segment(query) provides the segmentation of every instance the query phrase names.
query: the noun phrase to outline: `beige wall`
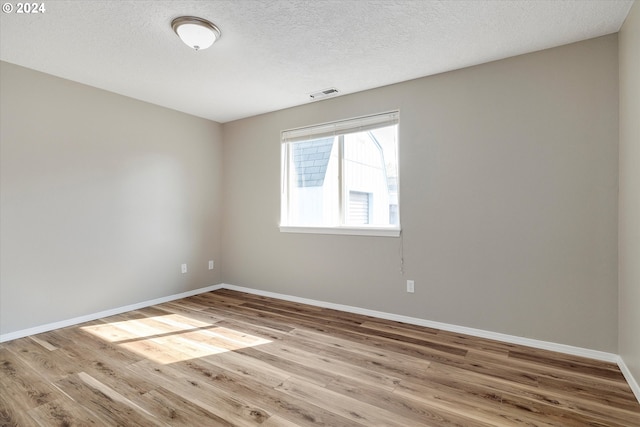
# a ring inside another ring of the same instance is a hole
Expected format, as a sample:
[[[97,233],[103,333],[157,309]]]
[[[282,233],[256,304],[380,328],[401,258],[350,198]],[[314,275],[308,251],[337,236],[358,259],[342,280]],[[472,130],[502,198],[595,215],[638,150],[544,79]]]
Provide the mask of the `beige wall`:
[[[619,34],[620,81],[620,164],[619,214],[619,352],[635,379],[640,382],[640,3],[635,2]]]
[[[224,125],[223,278],[226,283],[416,317],[604,351],[617,352],[618,293],[617,286],[618,82],[617,35],[596,39],[233,122]],[[400,183],[403,238],[291,234],[279,232],[280,130],[385,111],[400,108]],[[416,280],[416,294],[405,293],[405,279]],[[404,255],[404,275],[400,273],[402,251]]]
[[[9,64],[1,62],[1,134],[0,333],[7,333],[220,283],[220,269],[207,271],[207,259],[220,260],[221,126],[215,123]],[[180,274],[181,262],[188,262],[188,274]]]
[[[605,351],[618,352],[618,202],[618,82],[617,35],[613,35],[225,124],[217,124],[2,62],[1,136],[0,333],[6,333],[222,282]],[[403,239],[279,233],[280,131],[284,129],[400,108],[401,215]],[[621,351],[637,361],[637,308],[620,296]],[[638,292],[637,272],[620,287],[621,292]],[[620,221],[638,216],[621,204]],[[416,280],[416,294],[404,292],[406,279]],[[620,276],[635,265],[620,258]],[[206,271],[207,259],[216,259],[216,270]],[[181,262],[189,263],[188,275],[178,273]],[[626,250],[621,240],[621,253],[637,257],[637,252]],[[401,253],[404,257],[404,276],[401,272]]]

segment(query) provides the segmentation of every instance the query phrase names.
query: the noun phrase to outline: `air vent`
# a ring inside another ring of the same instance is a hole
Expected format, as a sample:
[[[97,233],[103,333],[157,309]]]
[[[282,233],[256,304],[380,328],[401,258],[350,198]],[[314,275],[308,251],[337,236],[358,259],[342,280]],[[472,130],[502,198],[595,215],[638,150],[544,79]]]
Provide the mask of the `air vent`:
[[[316,100],[321,99],[327,97],[334,96],[338,94],[338,90],[335,88],[330,88],[328,89],[327,89],[310,94],[310,100]]]

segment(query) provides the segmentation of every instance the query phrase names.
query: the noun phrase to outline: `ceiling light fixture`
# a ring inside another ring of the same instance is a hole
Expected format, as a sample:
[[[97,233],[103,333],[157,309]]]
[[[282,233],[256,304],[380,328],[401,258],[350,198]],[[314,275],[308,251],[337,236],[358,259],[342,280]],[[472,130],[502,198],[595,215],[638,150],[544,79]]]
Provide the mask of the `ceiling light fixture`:
[[[189,16],[177,17],[172,21],[171,26],[174,31],[186,45],[197,51],[210,47],[215,41],[221,37],[221,33],[217,26],[210,22],[201,18]]]

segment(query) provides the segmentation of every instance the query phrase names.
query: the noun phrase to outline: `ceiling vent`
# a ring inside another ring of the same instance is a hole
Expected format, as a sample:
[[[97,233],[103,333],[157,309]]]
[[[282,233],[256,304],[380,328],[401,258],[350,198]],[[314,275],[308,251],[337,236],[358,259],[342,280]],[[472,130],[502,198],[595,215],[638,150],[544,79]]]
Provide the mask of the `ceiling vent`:
[[[335,88],[330,88],[328,89],[327,89],[310,94],[309,96],[311,101],[317,100],[328,97],[334,96],[338,94],[338,90]]]

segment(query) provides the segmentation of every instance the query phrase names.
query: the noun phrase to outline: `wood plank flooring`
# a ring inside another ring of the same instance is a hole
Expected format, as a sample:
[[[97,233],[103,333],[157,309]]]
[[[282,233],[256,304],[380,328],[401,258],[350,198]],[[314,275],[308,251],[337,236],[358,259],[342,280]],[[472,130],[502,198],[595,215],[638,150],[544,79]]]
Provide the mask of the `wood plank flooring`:
[[[0,344],[0,426],[15,426],[404,426],[640,426],[640,406],[616,365],[608,363],[437,330],[227,290],[220,290]]]

